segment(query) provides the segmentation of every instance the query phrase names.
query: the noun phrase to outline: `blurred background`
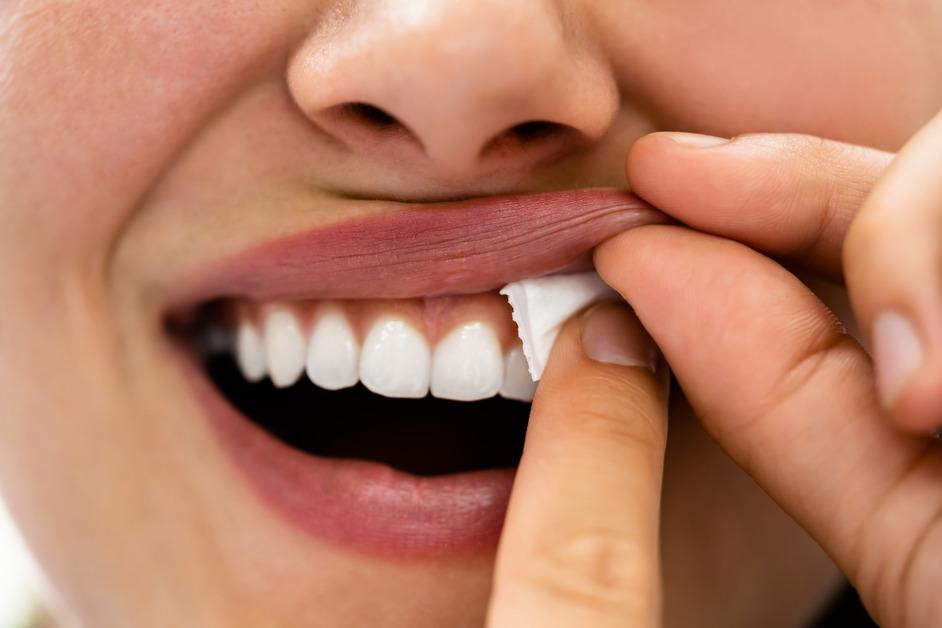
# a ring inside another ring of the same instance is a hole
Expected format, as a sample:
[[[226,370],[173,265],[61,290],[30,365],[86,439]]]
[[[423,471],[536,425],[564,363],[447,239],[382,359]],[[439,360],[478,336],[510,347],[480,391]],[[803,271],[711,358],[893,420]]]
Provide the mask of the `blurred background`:
[[[44,624],[38,615],[38,608],[39,577],[32,560],[10,518],[2,500],[0,500],[0,628],[26,628]]]

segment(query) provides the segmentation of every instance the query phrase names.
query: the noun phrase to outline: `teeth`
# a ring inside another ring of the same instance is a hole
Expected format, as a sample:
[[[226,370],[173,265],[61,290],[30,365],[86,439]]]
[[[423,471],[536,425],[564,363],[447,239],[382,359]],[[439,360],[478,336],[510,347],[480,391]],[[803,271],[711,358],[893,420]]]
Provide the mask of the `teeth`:
[[[266,376],[267,370],[264,346],[258,329],[251,321],[244,319],[239,322],[236,334],[236,360],[243,376],[249,382],[259,382]]]
[[[356,385],[359,379],[359,369],[360,349],[353,331],[345,315],[337,308],[324,309],[314,327],[308,350],[306,370],[312,382],[323,389],[336,390]]]
[[[506,355],[504,365],[504,381],[498,393],[504,398],[529,402],[533,399],[537,384],[531,378],[525,357],[521,347],[515,346]]]
[[[428,393],[430,374],[430,352],[425,337],[403,320],[395,317],[385,317],[376,321],[364,341],[360,364],[360,380],[369,390],[388,397],[417,398],[423,397]]]
[[[385,315],[374,322],[361,346],[346,311],[333,302],[320,304],[308,336],[295,309],[286,304],[270,304],[261,308],[258,319],[243,314],[238,321],[234,336],[235,358],[243,377],[250,382],[259,382],[269,375],[276,388],[291,387],[306,373],[311,382],[326,391],[354,387],[360,381],[372,392],[389,397],[404,398],[422,398],[429,393],[438,398],[460,401],[483,400],[498,394],[503,398],[531,402],[537,386],[530,376],[523,350],[518,344],[504,354],[494,326],[488,322],[474,321],[460,325],[439,341],[433,352],[423,334],[398,315]],[[213,342],[212,350],[223,350],[223,345]]]
[[[463,325],[453,331],[438,343],[433,357],[431,379],[431,392],[434,397],[462,401],[471,401],[489,398],[497,394],[503,379],[504,363],[500,343],[495,332],[491,326],[480,322],[471,322]]]
[[[306,357],[305,342],[301,327],[294,313],[286,307],[276,306],[267,311],[264,321],[264,344],[271,380],[276,387],[283,388],[290,386],[297,382],[304,370]]]

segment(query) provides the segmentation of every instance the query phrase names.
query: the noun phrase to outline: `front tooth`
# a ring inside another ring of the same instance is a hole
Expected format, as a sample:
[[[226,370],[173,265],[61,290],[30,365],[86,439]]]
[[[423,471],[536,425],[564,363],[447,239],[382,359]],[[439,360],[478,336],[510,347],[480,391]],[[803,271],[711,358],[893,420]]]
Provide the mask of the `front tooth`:
[[[394,317],[384,317],[374,323],[364,342],[360,362],[360,381],[371,391],[388,397],[415,398],[422,398],[428,393],[430,373],[430,351],[425,338],[405,321]]]
[[[326,390],[336,390],[353,386],[357,384],[359,377],[358,371],[360,350],[353,330],[344,314],[337,307],[324,310],[314,327],[308,350],[307,363],[307,374],[313,383]]]
[[[243,377],[250,382],[259,382],[267,375],[267,369],[264,348],[261,335],[256,325],[247,319],[243,319],[239,322],[236,334],[236,360]]]
[[[472,401],[489,398],[497,394],[503,379],[504,364],[500,343],[495,332],[491,326],[480,322],[465,323],[450,333],[438,343],[433,358],[431,380],[431,394],[436,397],[461,401]]]
[[[304,337],[299,323],[294,313],[287,308],[278,306],[267,310],[264,322],[264,340],[269,372],[273,383],[276,387],[283,388],[293,385],[304,371],[306,354]]]
[[[537,385],[531,378],[525,357],[521,347],[515,346],[505,356],[504,380],[499,393],[504,398],[528,402],[532,401]]]

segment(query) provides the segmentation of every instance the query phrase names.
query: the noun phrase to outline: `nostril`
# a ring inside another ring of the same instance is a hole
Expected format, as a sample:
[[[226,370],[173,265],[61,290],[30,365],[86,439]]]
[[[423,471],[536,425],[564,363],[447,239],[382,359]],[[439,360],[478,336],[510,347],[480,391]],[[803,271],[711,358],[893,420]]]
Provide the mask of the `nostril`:
[[[582,135],[574,128],[567,125],[545,120],[531,120],[515,125],[493,137],[482,149],[480,156],[484,157],[502,154],[509,155],[522,149],[553,144],[564,145],[576,140]]]
[[[354,120],[376,127],[385,128],[399,126],[403,126],[395,117],[382,109],[371,104],[359,102],[354,102],[341,105],[339,107],[341,115],[345,115]]]
[[[382,143],[407,143],[422,149],[422,144],[412,130],[386,110],[365,102],[347,102],[324,109],[314,118],[321,128],[334,137],[353,146],[370,147],[373,151]]]
[[[516,125],[506,132],[512,134],[521,142],[530,142],[540,140],[552,135],[563,132],[568,128],[561,124],[548,121],[538,120],[521,123]]]

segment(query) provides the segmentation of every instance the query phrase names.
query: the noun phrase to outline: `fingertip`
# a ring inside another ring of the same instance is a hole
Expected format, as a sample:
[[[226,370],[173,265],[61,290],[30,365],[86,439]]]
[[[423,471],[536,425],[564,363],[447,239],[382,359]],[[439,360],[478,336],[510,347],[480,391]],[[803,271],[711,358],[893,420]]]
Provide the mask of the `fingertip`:
[[[631,255],[635,250],[638,242],[642,242],[651,234],[656,232],[662,228],[673,229],[680,228],[675,225],[651,224],[632,228],[615,235],[596,246],[593,252],[593,260],[597,271],[600,264],[607,264],[613,261],[617,263],[624,259],[625,255]]]
[[[626,159],[626,176],[633,187],[645,183],[649,169],[656,172],[665,168],[670,168],[673,162],[670,158],[700,150],[719,147],[729,143],[730,139],[708,135],[684,132],[665,132],[651,133],[641,137],[631,146]]]
[[[925,358],[924,342],[919,331],[909,316],[897,310],[884,310],[875,316],[872,325],[873,356],[875,363],[875,379],[881,402],[886,409],[892,408],[900,396],[916,377],[924,366]]]
[[[939,402],[942,397],[942,367],[923,368],[900,392],[887,409],[888,419],[900,430],[917,436],[942,438],[942,406]]]
[[[581,336],[583,351],[588,358],[596,362],[631,367],[642,367],[654,374],[657,370],[659,354],[656,346],[633,311],[625,305],[613,303],[607,303],[592,307],[581,316]]]
[[[691,149],[713,148],[728,144],[731,140],[728,138],[703,134],[687,132],[660,132],[648,135],[648,137],[663,141],[668,141],[672,143],[676,146],[686,150]]]
[[[669,167],[671,153],[681,148],[679,144],[671,140],[671,133],[665,132],[656,132],[641,137],[635,141],[629,150],[625,164],[625,171],[626,177],[632,189],[641,194],[650,173],[655,173],[661,170],[665,165]]]
[[[662,263],[662,258],[669,258],[685,257],[686,251],[683,247],[692,232],[687,228],[675,225],[653,224],[633,228],[616,235],[597,246],[593,252],[593,262],[597,272],[607,284],[617,291],[630,303],[630,295],[625,292],[628,285],[634,285],[639,278],[652,276],[651,270],[657,270]]]
[[[534,414],[544,414],[549,406],[568,409],[568,424],[579,423],[581,415],[595,425],[587,433],[610,427],[617,432],[626,413],[655,421],[665,412],[669,393],[669,374],[660,351],[631,308],[622,302],[607,302],[594,305],[567,322],[554,345],[534,400]],[[608,417],[612,420],[596,421],[601,417]],[[538,422],[545,425],[547,421],[545,417]]]
[[[722,225],[729,225],[730,217],[740,221],[744,218],[742,208],[745,196],[752,198],[754,189],[762,186],[761,172],[755,172],[756,160],[746,151],[737,149],[738,141],[714,136],[677,132],[658,132],[646,136],[637,141],[629,153],[626,163],[626,177],[633,192],[670,216],[696,228],[711,231]]]
[[[918,218],[906,222],[906,215],[895,216],[887,209],[886,200],[869,203],[866,217],[862,216],[853,224],[844,247],[844,261],[846,280],[856,316],[864,329],[868,329],[874,364],[875,383],[881,404],[890,423],[906,433],[926,436],[934,434],[942,422],[942,332],[935,323],[942,314],[942,296],[937,287],[937,266],[941,251],[931,235],[934,230]]]

